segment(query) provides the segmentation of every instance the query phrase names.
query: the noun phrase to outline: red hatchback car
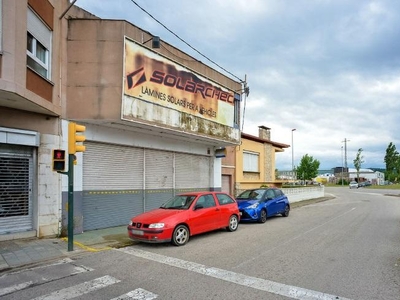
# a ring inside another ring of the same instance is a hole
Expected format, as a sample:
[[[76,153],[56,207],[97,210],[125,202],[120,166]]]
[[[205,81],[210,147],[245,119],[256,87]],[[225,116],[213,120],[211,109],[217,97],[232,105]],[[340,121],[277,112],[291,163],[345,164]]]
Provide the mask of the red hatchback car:
[[[159,208],[143,213],[132,218],[127,228],[130,239],[145,242],[153,243],[170,242],[174,245],[179,246],[185,245],[189,241],[189,237],[198,234],[222,228],[226,228],[230,232],[236,231],[239,223],[239,212],[237,203],[232,197],[225,193],[221,192],[210,192],[194,192],[177,195],[166,202]]]

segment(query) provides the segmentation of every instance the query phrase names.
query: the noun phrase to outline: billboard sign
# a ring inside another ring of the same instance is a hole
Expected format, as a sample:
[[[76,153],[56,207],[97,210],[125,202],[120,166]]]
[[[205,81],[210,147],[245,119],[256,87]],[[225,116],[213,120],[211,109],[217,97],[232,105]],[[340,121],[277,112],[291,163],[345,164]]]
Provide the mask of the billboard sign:
[[[124,76],[123,90],[124,94],[123,101],[127,101],[130,97],[170,109],[189,114],[215,122],[226,126],[233,127],[234,117],[234,92],[225,88],[185,67],[162,56],[126,38],[125,39]],[[130,113],[125,111],[122,115]]]

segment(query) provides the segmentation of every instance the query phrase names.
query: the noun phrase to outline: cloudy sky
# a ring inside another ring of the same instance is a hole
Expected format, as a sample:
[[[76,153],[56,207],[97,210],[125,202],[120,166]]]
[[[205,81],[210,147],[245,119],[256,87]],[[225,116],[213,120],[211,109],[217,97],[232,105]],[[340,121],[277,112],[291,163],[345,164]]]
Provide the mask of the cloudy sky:
[[[169,43],[225,74],[225,72],[182,42],[138,7],[136,3],[199,52],[241,79],[247,78],[250,93],[246,100],[243,132],[258,136],[258,126],[263,125],[271,128],[271,140],[291,145],[293,132],[293,142],[294,164],[297,165],[305,153],[320,161],[320,169],[329,169],[342,166],[345,155],[344,146],[347,145],[347,164],[351,169],[358,149],[363,148],[364,163],[361,168],[376,167],[386,167],[383,160],[387,146],[392,142],[400,149],[400,0],[203,0],[199,1],[171,0],[78,0],[76,4],[99,17],[111,19],[124,19]],[[292,147],[277,155],[277,169],[282,170],[291,170],[292,158]]]

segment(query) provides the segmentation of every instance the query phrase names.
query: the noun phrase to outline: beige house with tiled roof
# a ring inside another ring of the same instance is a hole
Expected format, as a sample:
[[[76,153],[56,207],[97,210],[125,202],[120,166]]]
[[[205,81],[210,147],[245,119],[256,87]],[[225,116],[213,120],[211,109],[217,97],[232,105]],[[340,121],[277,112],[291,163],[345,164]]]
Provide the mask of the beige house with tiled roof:
[[[242,190],[250,188],[256,188],[262,185],[271,186],[282,186],[282,181],[276,179],[275,172],[275,154],[278,152],[283,152],[285,148],[289,148],[289,145],[277,142],[271,141],[270,136],[270,128],[263,126],[259,126],[259,136],[255,136],[241,132],[241,145],[234,147],[227,147],[226,156],[222,160],[222,190],[235,196]]]

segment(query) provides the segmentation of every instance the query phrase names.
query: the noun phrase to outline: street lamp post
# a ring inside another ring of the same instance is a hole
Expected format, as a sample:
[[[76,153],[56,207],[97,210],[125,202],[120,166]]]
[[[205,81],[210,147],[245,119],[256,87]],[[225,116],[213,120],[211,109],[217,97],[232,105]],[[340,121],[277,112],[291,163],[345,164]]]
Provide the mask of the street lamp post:
[[[297,129],[292,129],[291,138],[292,142],[291,140],[292,148],[292,171],[293,173],[292,174],[294,180],[294,173],[295,175],[294,166],[294,149],[293,136],[293,132]]]

